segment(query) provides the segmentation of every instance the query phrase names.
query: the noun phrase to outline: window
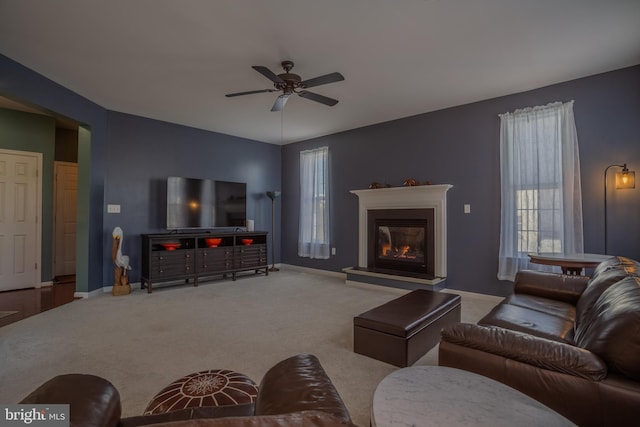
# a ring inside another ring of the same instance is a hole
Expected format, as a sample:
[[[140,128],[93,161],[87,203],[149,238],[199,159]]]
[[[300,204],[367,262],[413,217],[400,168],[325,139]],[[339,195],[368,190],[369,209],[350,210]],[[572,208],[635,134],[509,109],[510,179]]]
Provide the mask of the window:
[[[500,115],[501,127],[500,147],[501,157],[501,230],[498,278],[502,280],[514,280],[517,271],[527,268],[545,270],[551,267],[529,264],[528,253],[583,253],[582,208],[578,142],[573,113],[573,101],[530,108]]]
[[[555,187],[550,189],[542,189],[516,190],[516,203],[518,254],[526,257],[528,253],[562,253],[562,240],[557,237],[554,232],[562,222],[561,218],[560,189]]]
[[[300,212],[299,227],[298,256],[321,259],[328,259],[330,255],[330,223],[329,218],[328,147],[322,147],[317,149],[300,152]]]

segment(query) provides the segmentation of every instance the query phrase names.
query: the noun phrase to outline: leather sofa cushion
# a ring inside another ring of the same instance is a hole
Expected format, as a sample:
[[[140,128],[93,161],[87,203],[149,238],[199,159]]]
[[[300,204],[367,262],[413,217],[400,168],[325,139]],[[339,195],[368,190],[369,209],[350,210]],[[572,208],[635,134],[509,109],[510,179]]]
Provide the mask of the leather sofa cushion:
[[[302,411],[293,413],[263,416],[238,417],[234,417],[211,419],[196,419],[158,424],[158,427],[260,427],[334,427],[344,425],[351,425],[330,414],[319,411]]]
[[[478,322],[479,325],[490,326],[495,326],[525,333],[559,342],[572,342],[573,322],[564,318],[534,310],[529,308],[506,304],[500,304]]]
[[[585,276],[579,276],[559,274],[555,273],[529,270],[522,270],[517,273],[514,285],[514,293],[532,295],[575,305],[588,284],[589,278]]]
[[[518,294],[516,293],[506,298],[503,303],[526,308],[562,318],[572,322],[575,320],[575,306],[565,302],[537,296],[524,294]]]
[[[632,269],[630,271],[623,267],[619,267],[602,271],[596,276],[592,277],[587,287],[579,299],[576,305],[576,329],[587,319],[591,317],[590,313],[593,309],[595,303],[605,290],[614,284],[627,277],[633,277]]]
[[[156,414],[135,416],[120,419],[118,427],[133,427],[153,425],[175,421],[183,421],[197,419],[233,417],[253,416],[255,408],[255,403],[246,403],[248,404],[217,406],[189,407],[185,409]]]
[[[37,388],[20,402],[24,404],[70,404],[70,427],[113,427],[118,425],[121,413],[121,403],[118,391],[110,382],[97,376],[84,374],[65,374],[54,377]]]
[[[610,368],[636,380],[640,380],[640,277],[628,277],[607,288],[598,299],[580,324],[576,324],[575,337],[575,344],[597,354],[604,359]]]

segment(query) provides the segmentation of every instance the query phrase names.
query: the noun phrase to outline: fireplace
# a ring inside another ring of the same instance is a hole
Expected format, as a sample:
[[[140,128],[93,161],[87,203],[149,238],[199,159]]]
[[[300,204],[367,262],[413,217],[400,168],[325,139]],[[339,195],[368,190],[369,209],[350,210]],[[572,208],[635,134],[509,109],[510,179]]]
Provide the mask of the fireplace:
[[[372,271],[394,274],[403,274],[409,272],[417,273],[434,278],[434,234],[433,209],[398,209],[386,210],[371,210],[368,214],[368,268]]]
[[[436,289],[444,287],[447,274],[447,205],[446,194],[452,186],[447,184],[356,190],[350,192],[358,196],[358,266],[346,268],[347,281],[360,282],[407,288],[424,287]]]

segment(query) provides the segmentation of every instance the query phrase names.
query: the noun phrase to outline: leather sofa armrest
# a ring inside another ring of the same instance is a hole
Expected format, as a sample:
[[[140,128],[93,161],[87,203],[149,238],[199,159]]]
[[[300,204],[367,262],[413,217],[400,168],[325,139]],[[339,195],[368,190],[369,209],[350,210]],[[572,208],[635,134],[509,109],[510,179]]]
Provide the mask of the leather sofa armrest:
[[[219,406],[197,407],[189,408],[163,413],[148,415],[134,416],[121,419],[117,427],[134,427],[150,425],[178,421],[235,417],[253,416],[255,408],[255,403],[248,403],[246,404]]]
[[[284,414],[301,411],[322,411],[333,415],[343,423],[349,425],[353,424],[347,409],[333,384],[316,357],[308,354],[302,354],[285,359],[274,366],[265,374],[259,386],[255,411],[255,416]]]
[[[588,284],[589,277],[583,276],[574,276],[529,270],[522,270],[517,273],[514,284],[514,293],[519,293],[532,295],[567,302],[575,305]]]
[[[44,383],[22,400],[21,404],[69,404],[71,427],[114,427],[118,425],[121,413],[121,403],[118,391],[109,381],[94,375],[78,374],[67,374],[57,376]]]
[[[523,333],[496,327],[460,323],[444,328],[441,336],[442,341],[486,352],[545,369],[596,381],[603,380],[607,375],[607,367],[604,361],[594,354],[584,349],[567,344],[557,342]]]

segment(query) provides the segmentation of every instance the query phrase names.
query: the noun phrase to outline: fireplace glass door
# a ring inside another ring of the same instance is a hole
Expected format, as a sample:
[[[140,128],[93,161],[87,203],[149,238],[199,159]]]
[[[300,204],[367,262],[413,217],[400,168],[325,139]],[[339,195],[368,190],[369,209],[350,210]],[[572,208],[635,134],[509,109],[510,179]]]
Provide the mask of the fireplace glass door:
[[[377,272],[395,275],[405,275],[424,278],[434,278],[434,270],[435,249],[434,240],[434,209],[429,208],[425,209],[393,209],[371,210],[367,211],[367,268]]]
[[[377,256],[379,260],[402,261],[424,263],[424,228],[416,227],[379,226],[377,231],[378,237],[378,252]]]
[[[376,222],[374,239],[376,243],[375,250],[374,267],[380,269],[398,270],[399,271],[405,270],[426,273],[426,267],[425,263],[426,255],[426,222],[420,224],[415,221],[391,220],[380,220]]]

